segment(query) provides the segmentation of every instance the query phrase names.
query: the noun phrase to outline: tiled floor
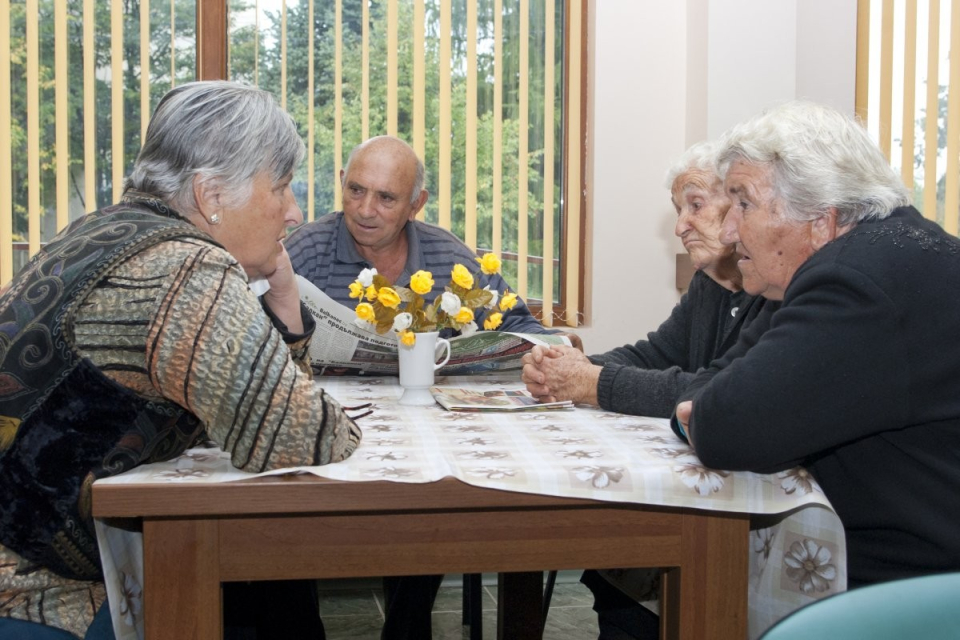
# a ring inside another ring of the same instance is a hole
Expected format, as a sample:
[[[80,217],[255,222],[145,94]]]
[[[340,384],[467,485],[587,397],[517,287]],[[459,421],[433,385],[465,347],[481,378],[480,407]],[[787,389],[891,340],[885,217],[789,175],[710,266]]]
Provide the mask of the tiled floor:
[[[368,581],[349,580],[345,581],[321,581],[320,586],[320,609],[328,640],[378,640],[383,619],[383,596],[378,580]],[[579,572],[561,572],[553,593],[543,638],[547,640],[595,640],[598,636],[596,615],[592,609],[592,593],[578,582]],[[437,598],[433,612],[433,640],[466,640],[469,636],[468,628],[461,626],[462,614],[462,581],[460,577],[447,575]],[[485,575],[483,600],[483,640],[493,640],[496,635],[496,575]]]

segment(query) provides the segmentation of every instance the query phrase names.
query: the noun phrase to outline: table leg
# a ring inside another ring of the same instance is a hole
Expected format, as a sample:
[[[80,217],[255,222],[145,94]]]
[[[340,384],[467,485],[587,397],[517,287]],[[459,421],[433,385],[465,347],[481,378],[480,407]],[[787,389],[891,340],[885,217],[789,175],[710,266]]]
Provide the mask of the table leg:
[[[720,640],[743,640],[747,635],[748,558],[749,550],[749,516],[743,513],[684,512],[682,540],[681,566],[664,571],[661,590],[661,640],[697,640],[705,638]]]
[[[543,571],[531,572],[499,573],[498,578],[498,616],[497,640],[539,640],[542,636],[543,578]]]
[[[147,640],[210,640],[222,637],[222,610],[219,563],[219,526],[214,520],[157,520],[145,519],[144,524],[144,603],[145,635]]]

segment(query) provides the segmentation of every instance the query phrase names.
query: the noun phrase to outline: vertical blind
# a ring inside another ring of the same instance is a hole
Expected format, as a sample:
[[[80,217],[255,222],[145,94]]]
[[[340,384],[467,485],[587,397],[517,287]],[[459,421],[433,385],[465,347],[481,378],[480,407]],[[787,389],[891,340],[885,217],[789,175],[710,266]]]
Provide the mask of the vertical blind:
[[[247,3],[230,0],[229,78],[255,83],[280,95],[306,137],[311,158],[293,185],[308,220],[342,207],[338,175],[351,148],[369,137],[388,133],[406,139],[425,162],[430,199],[420,217],[451,230],[474,249],[495,251],[504,257],[505,275],[521,295],[541,308],[544,323],[576,325],[581,316],[582,76],[583,0],[384,0],[378,3],[355,0],[259,0],[252,16]]]
[[[267,0],[222,3],[211,0],[130,1],[58,0],[0,1],[0,95],[11,97],[0,101],[0,284],[7,282],[29,257],[71,220],[120,198],[123,180],[139,148],[153,106],[170,87],[197,78],[227,77],[268,88],[296,119],[309,151],[294,188],[308,219],[342,207],[338,175],[350,148],[372,135],[391,134],[406,139],[425,162],[431,198],[421,217],[453,231],[474,249],[495,251],[504,257],[505,276],[534,307],[541,306],[544,323],[575,326],[582,315],[582,266],[583,48],[585,7],[582,0]]]
[[[900,171],[905,185],[913,191],[915,204],[927,218],[937,221],[951,234],[957,235],[960,224],[960,0],[858,0],[857,111],[895,168]]]
[[[73,219],[119,198],[124,179],[140,147],[152,105],[174,84],[194,79],[196,64],[196,10],[193,0],[150,3],[146,0],[97,2],[93,0],[28,0],[21,2],[0,1],[0,127],[0,285],[8,282],[27,259]]]

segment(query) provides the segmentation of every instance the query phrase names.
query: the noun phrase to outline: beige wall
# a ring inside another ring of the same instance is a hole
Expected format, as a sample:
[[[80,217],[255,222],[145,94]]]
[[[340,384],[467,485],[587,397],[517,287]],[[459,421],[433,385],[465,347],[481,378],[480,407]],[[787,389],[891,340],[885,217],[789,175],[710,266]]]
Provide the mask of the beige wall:
[[[688,0],[684,3],[649,0],[592,0],[587,189],[590,215],[586,243],[586,326],[578,330],[588,354],[603,351],[644,337],[666,318],[679,297],[674,285],[674,257],[683,247],[673,236],[674,214],[663,179],[670,165],[689,144],[714,136],[775,101],[801,97],[822,101],[853,112],[854,95],[856,0]]]

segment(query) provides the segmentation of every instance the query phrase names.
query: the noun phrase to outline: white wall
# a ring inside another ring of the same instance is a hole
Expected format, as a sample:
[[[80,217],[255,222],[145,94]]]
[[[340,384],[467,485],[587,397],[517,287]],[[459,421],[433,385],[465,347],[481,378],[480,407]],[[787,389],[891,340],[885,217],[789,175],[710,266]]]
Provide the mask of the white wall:
[[[810,98],[853,112],[855,65],[856,0],[688,0],[684,3],[649,0],[592,0],[587,189],[589,216],[585,255],[587,261],[585,326],[578,330],[587,353],[600,352],[644,337],[666,318],[679,297],[675,287],[675,254],[683,249],[673,235],[675,216],[664,181],[666,170],[689,144],[714,136],[772,103],[798,97]]]
[[[590,68],[593,90],[588,110],[588,164],[592,163],[592,178],[588,175],[587,194],[589,211],[587,244],[586,327],[579,331],[586,353],[599,352],[635,339],[658,325],[677,301],[673,268],[674,254],[683,247],[673,237],[674,216],[668,193],[663,186],[666,170],[685,147],[685,43],[686,11],[683,3],[627,0],[598,0],[590,7],[594,10]]]

